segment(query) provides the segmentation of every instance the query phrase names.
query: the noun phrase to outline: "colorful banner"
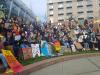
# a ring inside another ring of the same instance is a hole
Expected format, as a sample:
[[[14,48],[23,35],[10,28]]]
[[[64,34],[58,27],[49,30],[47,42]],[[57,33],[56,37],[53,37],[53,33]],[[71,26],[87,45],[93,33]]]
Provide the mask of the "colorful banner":
[[[51,56],[51,54],[48,49],[48,43],[45,41],[41,41],[41,52],[42,56]]]
[[[56,52],[60,52],[61,50],[61,46],[59,41],[55,41],[54,44],[55,50]]]
[[[22,71],[23,67],[17,60],[11,52],[10,50],[2,50],[2,52],[7,62],[10,67],[14,72],[15,73]]]
[[[34,59],[37,55],[40,56],[40,51],[39,44],[31,44],[33,57]]]

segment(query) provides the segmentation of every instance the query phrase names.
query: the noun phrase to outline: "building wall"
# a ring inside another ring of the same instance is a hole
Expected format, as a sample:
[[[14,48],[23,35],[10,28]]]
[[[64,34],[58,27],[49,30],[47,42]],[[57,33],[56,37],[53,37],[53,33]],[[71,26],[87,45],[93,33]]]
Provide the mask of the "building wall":
[[[47,7],[48,21],[51,20],[53,21],[51,22],[57,22],[64,21],[72,16],[73,18],[81,20],[89,18],[89,19],[96,18],[100,18],[100,0],[48,0],[47,3]]]
[[[0,0],[1,2],[0,2],[0,7],[2,5],[5,6],[3,9],[6,8],[6,10],[5,10],[6,12],[3,12],[7,14],[9,18],[10,16],[19,16],[26,19],[26,20],[33,21],[34,20],[35,21],[35,17],[33,13],[32,10],[29,9],[21,0]],[[2,3],[1,3],[2,2]]]

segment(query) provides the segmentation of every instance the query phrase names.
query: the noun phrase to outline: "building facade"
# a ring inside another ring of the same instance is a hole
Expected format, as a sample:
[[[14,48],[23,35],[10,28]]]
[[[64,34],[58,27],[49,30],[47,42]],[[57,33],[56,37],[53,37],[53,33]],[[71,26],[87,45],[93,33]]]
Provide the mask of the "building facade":
[[[24,18],[25,20],[34,21],[35,19],[35,17],[32,11],[33,10],[31,10],[20,0],[0,0],[0,11],[3,11],[7,16],[8,14],[8,17],[14,16],[18,16]]]
[[[74,17],[72,18],[79,20],[89,19],[96,18],[100,18],[100,0],[47,0],[47,7],[48,21],[51,21],[51,23],[59,22],[66,21],[64,20],[71,18],[69,17]]]

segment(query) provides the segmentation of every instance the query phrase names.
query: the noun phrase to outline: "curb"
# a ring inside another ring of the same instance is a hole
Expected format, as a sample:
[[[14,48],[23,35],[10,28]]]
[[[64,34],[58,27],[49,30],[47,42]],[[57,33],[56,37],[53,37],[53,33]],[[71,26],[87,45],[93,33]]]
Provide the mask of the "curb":
[[[81,54],[75,55],[63,56],[55,58],[47,59],[39,62],[33,63],[35,64],[31,64],[29,65],[24,67],[24,69],[20,72],[15,75],[29,75],[29,73],[34,72],[49,66],[51,65],[55,65],[54,64],[66,61],[78,59],[82,58],[91,57],[100,56],[100,53],[91,53],[89,54]],[[8,74],[6,75],[10,75],[12,74]],[[4,75],[6,74],[1,74]]]

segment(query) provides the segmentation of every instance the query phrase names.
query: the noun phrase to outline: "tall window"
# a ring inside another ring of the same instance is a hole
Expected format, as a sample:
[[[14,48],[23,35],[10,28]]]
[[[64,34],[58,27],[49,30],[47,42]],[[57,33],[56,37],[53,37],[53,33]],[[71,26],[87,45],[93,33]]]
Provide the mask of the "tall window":
[[[93,1],[91,0],[85,0],[87,1],[87,5],[92,5],[93,3]]]
[[[83,0],[77,0],[77,6],[83,6]]]
[[[63,8],[63,2],[58,2],[58,8]]]

